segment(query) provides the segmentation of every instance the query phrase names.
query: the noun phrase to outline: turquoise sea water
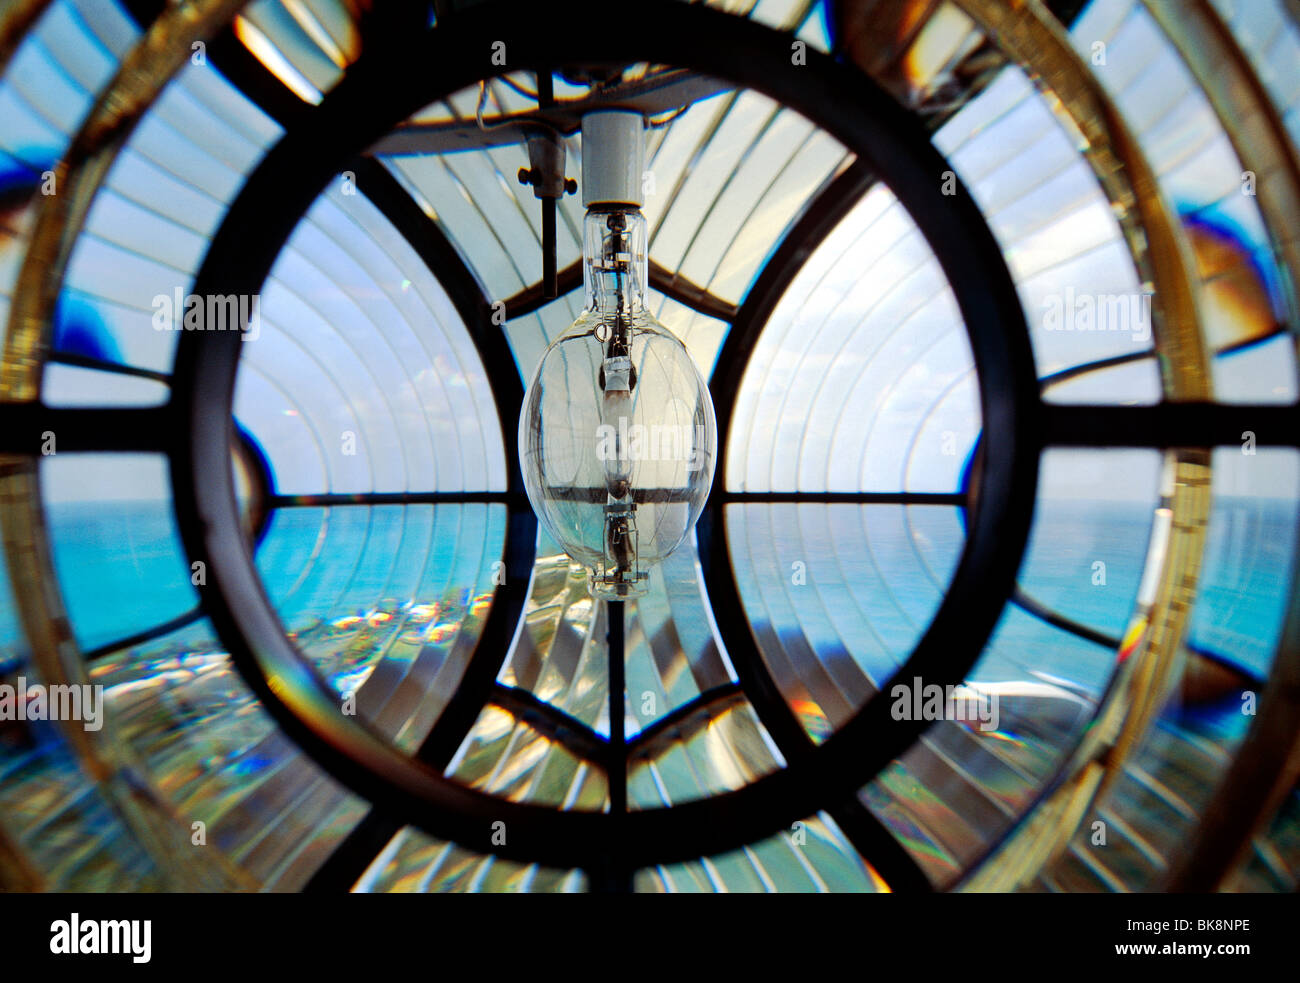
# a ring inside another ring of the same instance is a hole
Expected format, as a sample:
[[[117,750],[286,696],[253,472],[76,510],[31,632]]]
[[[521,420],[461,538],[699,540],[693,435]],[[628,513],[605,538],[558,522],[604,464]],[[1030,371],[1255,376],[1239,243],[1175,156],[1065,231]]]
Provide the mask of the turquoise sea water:
[[[727,519],[748,618],[783,633],[802,631],[816,648],[821,633],[868,634],[887,650],[905,646],[932,610],[963,543],[959,510],[945,507],[821,506],[747,506]],[[408,602],[464,601],[492,589],[493,562],[500,557],[505,515],[501,505],[441,505],[282,509],[274,518],[256,555],[265,585],[291,631]],[[184,614],[198,603],[169,507],[165,502],[53,503],[48,512],[56,566],[72,628],[83,649],[96,649]],[[1280,629],[1297,533],[1295,503],[1269,499],[1219,498],[1214,505],[1200,595],[1193,615],[1192,642],[1256,676],[1266,675]],[[1137,504],[1066,501],[1041,503],[1021,579],[1022,588],[1044,606],[1109,635],[1122,635],[1137,590],[1150,532],[1150,509]],[[1033,671],[1094,687],[1103,679],[1111,662],[1105,651],[1009,606],[974,679],[1015,679]],[[0,592],[0,665],[22,665],[24,655],[7,577]],[[772,577],[786,578],[793,560],[805,561],[812,592],[779,594],[792,600],[764,604]],[[835,598],[851,599],[857,608],[846,613]],[[1098,562],[1105,563],[1105,584],[1095,582]]]

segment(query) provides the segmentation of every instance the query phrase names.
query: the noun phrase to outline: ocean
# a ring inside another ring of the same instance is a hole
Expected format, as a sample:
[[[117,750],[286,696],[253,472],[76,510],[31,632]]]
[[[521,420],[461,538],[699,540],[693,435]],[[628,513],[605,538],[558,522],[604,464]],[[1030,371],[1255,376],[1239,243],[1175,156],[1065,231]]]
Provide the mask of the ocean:
[[[506,512],[498,504],[283,508],[274,516],[256,556],[264,584],[289,631],[310,631],[313,626],[412,604],[464,600],[492,589],[492,562],[499,558]],[[959,510],[937,506],[799,506],[798,522],[781,519],[783,505],[748,505],[728,518],[738,579],[752,621],[770,620],[786,631],[818,621],[799,611],[760,610],[746,587],[775,566],[784,577],[791,556],[806,563],[811,584],[827,596],[852,596],[861,613],[836,612],[840,627],[858,620],[881,626],[875,634],[893,650],[920,630],[962,548]],[[199,601],[167,502],[54,503],[47,509],[54,561],[72,629],[82,650],[96,650],[187,613]],[[1199,598],[1194,609],[1190,642],[1256,677],[1266,676],[1282,624],[1297,533],[1296,502],[1222,496],[1214,502]],[[1047,608],[1113,637],[1123,633],[1141,576],[1151,525],[1150,509],[1138,503],[1061,500],[1040,503],[1021,579],[1021,589]],[[1009,606],[974,678],[995,680],[1022,678],[1031,670],[1096,687],[1110,665],[1103,650]],[[6,578],[0,593],[0,666],[19,667],[26,656]],[[870,553],[871,570],[859,575],[863,551],[858,534]],[[824,597],[790,594],[826,608]]]

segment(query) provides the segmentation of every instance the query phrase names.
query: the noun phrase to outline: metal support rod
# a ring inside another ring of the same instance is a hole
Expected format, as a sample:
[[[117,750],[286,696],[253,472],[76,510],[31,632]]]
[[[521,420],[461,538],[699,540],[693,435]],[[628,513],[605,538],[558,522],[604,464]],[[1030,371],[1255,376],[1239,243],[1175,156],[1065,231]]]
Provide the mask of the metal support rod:
[[[542,209],[543,294],[547,300],[558,297],[558,282],[556,248],[556,214],[557,202],[555,198],[548,197],[541,199]]]
[[[625,660],[624,601],[607,601],[607,633],[609,668],[609,698],[611,761],[609,780],[610,807],[612,813],[621,814],[627,812],[627,771],[625,717]]]
[[[625,642],[624,601],[606,601],[609,680],[609,769],[607,778],[609,791],[610,814],[615,823],[615,828],[621,832],[621,818],[627,814],[627,780],[628,762],[625,723]],[[621,837],[618,832],[611,839],[611,851],[588,871],[591,891],[601,893],[632,893],[632,870],[622,861],[620,847]]]
[[[555,299],[558,295],[556,246],[556,197],[542,198],[543,293],[546,300]],[[538,71],[536,75],[537,97],[539,110],[546,109],[554,105],[553,78],[550,71]]]

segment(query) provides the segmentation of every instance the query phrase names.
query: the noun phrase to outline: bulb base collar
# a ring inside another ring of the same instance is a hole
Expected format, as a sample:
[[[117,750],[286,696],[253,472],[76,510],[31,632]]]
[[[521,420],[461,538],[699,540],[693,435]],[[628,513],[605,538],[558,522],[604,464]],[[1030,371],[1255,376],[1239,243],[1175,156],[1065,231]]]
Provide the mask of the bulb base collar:
[[[585,114],[582,121],[582,200],[585,207],[622,204],[639,207],[645,203],[642,184],[645,160],[645,123],[640,113],[628,110],[602,110]]]

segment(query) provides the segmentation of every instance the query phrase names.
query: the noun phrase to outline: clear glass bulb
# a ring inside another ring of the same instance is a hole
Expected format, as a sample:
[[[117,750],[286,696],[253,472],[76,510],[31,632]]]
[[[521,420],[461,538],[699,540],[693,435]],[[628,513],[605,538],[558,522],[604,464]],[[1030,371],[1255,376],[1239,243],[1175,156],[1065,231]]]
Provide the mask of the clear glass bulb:
[[[542,524],[568,554],[586,567],[592,596],[616,601],[645,592],[649,571],[684,542],[697,520],[711,487],[715,465],[716,422],[708,386],[682,343],[650,314],[644,301],[648,274],[646,221],[638,208],[601,206],[588,211],[584,224],[585,309],[569,330],[547,347],[526,394],[519,424],[519,450],[527,494]]]

